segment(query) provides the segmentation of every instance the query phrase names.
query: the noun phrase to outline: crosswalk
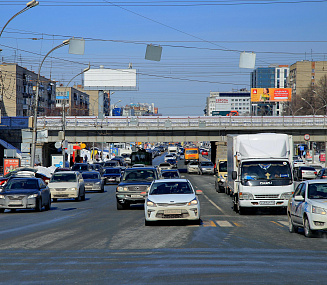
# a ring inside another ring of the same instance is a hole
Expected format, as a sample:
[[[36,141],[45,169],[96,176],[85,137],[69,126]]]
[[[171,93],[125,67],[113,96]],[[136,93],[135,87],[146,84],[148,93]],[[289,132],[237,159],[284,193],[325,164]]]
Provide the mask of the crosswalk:
[[[238,228],[250,226],[245,223],[233,221],[221,220],[202,220],[201,224],[196,226],[201,227],[214,227],[227,228],[231,228],[240,227]],[[278,220],[276,221],[268,221],[271,223],[277,226],[282,227],[288,227],[288,221]]]

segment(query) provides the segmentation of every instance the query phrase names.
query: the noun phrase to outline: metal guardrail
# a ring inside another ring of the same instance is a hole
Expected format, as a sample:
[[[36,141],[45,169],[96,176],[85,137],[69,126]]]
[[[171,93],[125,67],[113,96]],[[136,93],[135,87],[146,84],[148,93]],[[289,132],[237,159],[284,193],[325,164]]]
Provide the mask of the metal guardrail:
[[[295,127],[327,127],[327,116],[278,116],[274,117],[270,116],[238,116],[224,117],[220,116],[186,117],[170,117],[166,116],[150,117],[105,117],[104,119],[100,119],[97,117],[88,117],[84,116],[74,117],[69,116],[65,118],[66,124],[66,129],[83,128],[110,128],[114,129],[147,128],[206,128],[229,127],[286,127],[290,128]],[[62,117],[38,117],[37,124],[37,128],[61,129],[63,122]]]

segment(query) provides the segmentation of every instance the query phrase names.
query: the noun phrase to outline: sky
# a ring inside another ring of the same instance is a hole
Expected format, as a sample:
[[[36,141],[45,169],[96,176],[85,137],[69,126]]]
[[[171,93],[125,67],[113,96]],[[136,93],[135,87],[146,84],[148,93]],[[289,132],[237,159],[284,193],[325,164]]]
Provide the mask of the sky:
[[[0,61],[10,63],[14,62],[37,73],[40,63],[47,52],[67,39],[73,37],[85,39],[85,55],[69,55],[67,46],[55,50],[42,64],[41,75],[65,85],[90,64],[93,69],[102,65],[106,68],[125,69],[131,64],[137,71],[137,91],[116,91],[112,96],[112,103],[121,106],[131,103],[154,103],[163,116],[202,116],[210,91],[226,92],[246,88],[250,91],[250,74],[252,69],[239,69],[240,52],[244,51],[256,53],[256,67],[266,67],[272,64],[290,65],[301,60],[326,60],[327,48],[327,41],[325,33],[327,0],[307,1],[251,0],[185,1],[164,0],[96,1],[72,1],[40,0],[39,5],[24,12],[12,20],[5,29],[0,39]],[[9,19],[26,5],[27,1],[0,1],[0,27],[2,28]],[[160,45],[162,49],[161,62],[145,60],[146,44]],[[82,75],[72,81],[71,85],[82,83]]]

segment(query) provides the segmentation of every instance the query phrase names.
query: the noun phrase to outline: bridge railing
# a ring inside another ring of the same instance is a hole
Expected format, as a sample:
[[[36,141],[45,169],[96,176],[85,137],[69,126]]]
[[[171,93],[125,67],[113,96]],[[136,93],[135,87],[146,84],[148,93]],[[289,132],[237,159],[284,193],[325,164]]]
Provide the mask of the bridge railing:
[[[102,120],[95,116],[69,116],[65,118],[65,128],[72,128],[80,127],[125,128],[133,127],[144,128],[185,128],[236,127],[270,127],[275,126],[296,127],[327,126],[327,116],[267,116],[234,116],[230,117],[214,116],[210,117],[210,116],[201,117],[197,116],[182,117],[160,116],[156,117],[152,116],[128,117],[121,117],[117,116],[109,117],[104,117]],[[37,124],[38,128],[62,128],[63,122],[62,117],[38,117]]]

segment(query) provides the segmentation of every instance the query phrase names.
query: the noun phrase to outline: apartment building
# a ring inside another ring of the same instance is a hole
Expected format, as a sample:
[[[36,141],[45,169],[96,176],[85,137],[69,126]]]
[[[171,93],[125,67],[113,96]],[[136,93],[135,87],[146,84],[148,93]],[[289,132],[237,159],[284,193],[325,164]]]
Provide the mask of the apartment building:
[[[37,74],[15,63],[2,63],[0,66],[0,100],[1,116],[33,116],[34,112],[36,88],[37,82]],[[56,82],[41,76],[40,79],[39,93],[38,108],[38,116],[52,115],[53,110],[55,107],[55,96]]]

